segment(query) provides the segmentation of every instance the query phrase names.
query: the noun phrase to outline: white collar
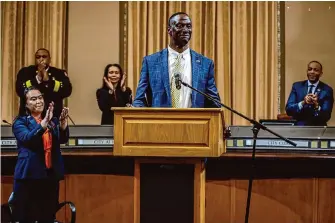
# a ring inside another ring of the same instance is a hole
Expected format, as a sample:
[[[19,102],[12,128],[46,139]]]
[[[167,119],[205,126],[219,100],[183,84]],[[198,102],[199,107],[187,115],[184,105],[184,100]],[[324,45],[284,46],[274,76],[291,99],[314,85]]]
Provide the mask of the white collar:
[[[317,87],[319,83],[319,81],[315,82],[317,83],[311,83],[308,79],[308,86],[309,88],[312,84],[314,87]]]
[[[181,53],[178,52],[173,49],[169,46],[168,45],[168,49],[169,55],[173,55],[171,56],[176,57],[179,55],[183,56],[182,57],[182,58],[186,58],[186,56],[190,55],[190,48],[188,48]]]

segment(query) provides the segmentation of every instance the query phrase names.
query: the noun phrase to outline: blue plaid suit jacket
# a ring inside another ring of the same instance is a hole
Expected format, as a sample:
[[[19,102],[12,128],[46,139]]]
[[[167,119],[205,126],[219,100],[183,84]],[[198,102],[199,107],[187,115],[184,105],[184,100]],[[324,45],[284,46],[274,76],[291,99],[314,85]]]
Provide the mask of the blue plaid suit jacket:
[[[291,92],[287,101],[286,108],[286,112],[289,116],[293,116],[293,118],[297,121],[296,125],[303,126],[327,126],[327,123],[331,117],[334,102],[333,89],[326,84],[320,81],[317,87],[316,92],[318,92],[319,104],[321,108],[320,110],[315,110],[313,106],[305,104],[300,111],[298,106],[299,102],[303,101],[305,96],[307,95],[308,85],[308,81],[306,80],[304,81],[300,81],[293,84]]]
[[[144,57],[142,64],[141,74],[135,97],[133,104],[134,107],[172,107],[171,98],[171,93],[169,81],[168,60],[168,49],[166,48],[161,51],[151,55]],[[220,98],[216,86],[214,78],[214,65],[213,61],[190,49],[192,68],[192,87],[193,87],[209,95],[220,102]],[[194,91],[193,90],[191,98],[193,108],[221,107],[221,105],[210,101],[200,94]]]

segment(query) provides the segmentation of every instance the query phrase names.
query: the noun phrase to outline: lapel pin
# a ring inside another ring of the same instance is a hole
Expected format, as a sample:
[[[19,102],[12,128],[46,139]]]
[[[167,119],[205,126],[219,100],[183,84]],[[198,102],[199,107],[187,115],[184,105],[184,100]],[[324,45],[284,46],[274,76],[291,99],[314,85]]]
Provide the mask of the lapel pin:
[[[200,60],[196,60],[197,63],[200,63]]]
[[[316,91],[316,95],[318,95],[321,91],[322,90],[318,88]]]

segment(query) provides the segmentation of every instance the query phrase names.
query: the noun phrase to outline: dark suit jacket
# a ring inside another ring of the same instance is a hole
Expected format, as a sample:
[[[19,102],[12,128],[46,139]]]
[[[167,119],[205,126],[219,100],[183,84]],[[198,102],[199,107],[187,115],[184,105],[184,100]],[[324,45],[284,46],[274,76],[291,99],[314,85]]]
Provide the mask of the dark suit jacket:
[[[146,106],[153,107],[172,107],[171,96],[171,92],[169,79],[168,62],[168,49],[166,49],[143,58],[142,67],[140,78],[133,105],[135,107],[142,107]],[[192,67],[192,86],[200,91],[206,93],[220,102],[220,98],[215,84],[214,75],[214,64],[212,60],[192,50],[190,50]],[[222,107],[219,104],[212,102],[193,90],[191,98],[193,108],[216,107]]]
[[[49,67],[47,72],[49,75],[49,82],[43,82],[39,84],[36,79],[36,75],[37,67],[34,65],[31,66],[22,68],[17,74],[16,87],[16,92],[20,99],[20,110],[19,115],[26,115],[25,109],[25,105],[24,90],[30,86],[33,86],[39,89],[44,95],[45,104],[48,105],[52,100],[54,103],[54,116],[59,118],[63,107],[63,99],[70,96],[72,92],[72,86],[65,70],[63,70],[53,67]]]
[[[20,116],[13,122],[13,132],[17,141],[18,155],[18,159],[15,167],[14,178],[15,180],[20,179],[42,179],[47,178],[47,174],[44,155],[44,150],[42,136],[45,131],[40,124],[38,124],[32,116]],[[60,144],[67,143],[69,136],[69,131],[68,127],[64,132],[59,126],[58,118],[53,118],[47,127],[52,128],[52,168],[56,179],[62,180],[64,176],[64,164],[60,149]]]
[[[114,111],[111,110],[112,107],[126,107],[126,104],[131,104],[132,102],[132,93],[131,89],[127,87],[125,92],[122,92],[121,88],[117,88],[116,91],[116,100],[114,96],[115,95],[109,94],[109,89],[105,88],[101,88],[97,90],[96,95],[99,108],[102,112],[101,125],[113,125],[114,123]]]
[[[328,121],[331,117],[333,106],[334,101],[333,90],[330,86],[320,81],[315,91],[318,95],[319,99],[319,105],[322,109],[319,111],[314,109],[313,106],[305,104],[300,111],[298,106],[299,102],[303,101],[305,96],[307,95],[308,85],[308,81],[306,80],[304,81],[296,82],[294,83],[286,105],[286,112],[289,116],[293,116],[293,118],[297,120],[297,125],[312,126],[326,126]]]

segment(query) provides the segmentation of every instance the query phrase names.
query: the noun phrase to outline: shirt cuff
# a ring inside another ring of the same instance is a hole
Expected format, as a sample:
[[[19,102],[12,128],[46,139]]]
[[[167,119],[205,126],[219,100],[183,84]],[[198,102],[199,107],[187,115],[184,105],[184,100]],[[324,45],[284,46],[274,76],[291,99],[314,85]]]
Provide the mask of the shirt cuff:
[[[36,75],[36,79],[38,84],[43,83],[38,79],[38,75]]]
[[[303,107],[302,102],[299,102],[298,105],[299,110],[301,110]]]

